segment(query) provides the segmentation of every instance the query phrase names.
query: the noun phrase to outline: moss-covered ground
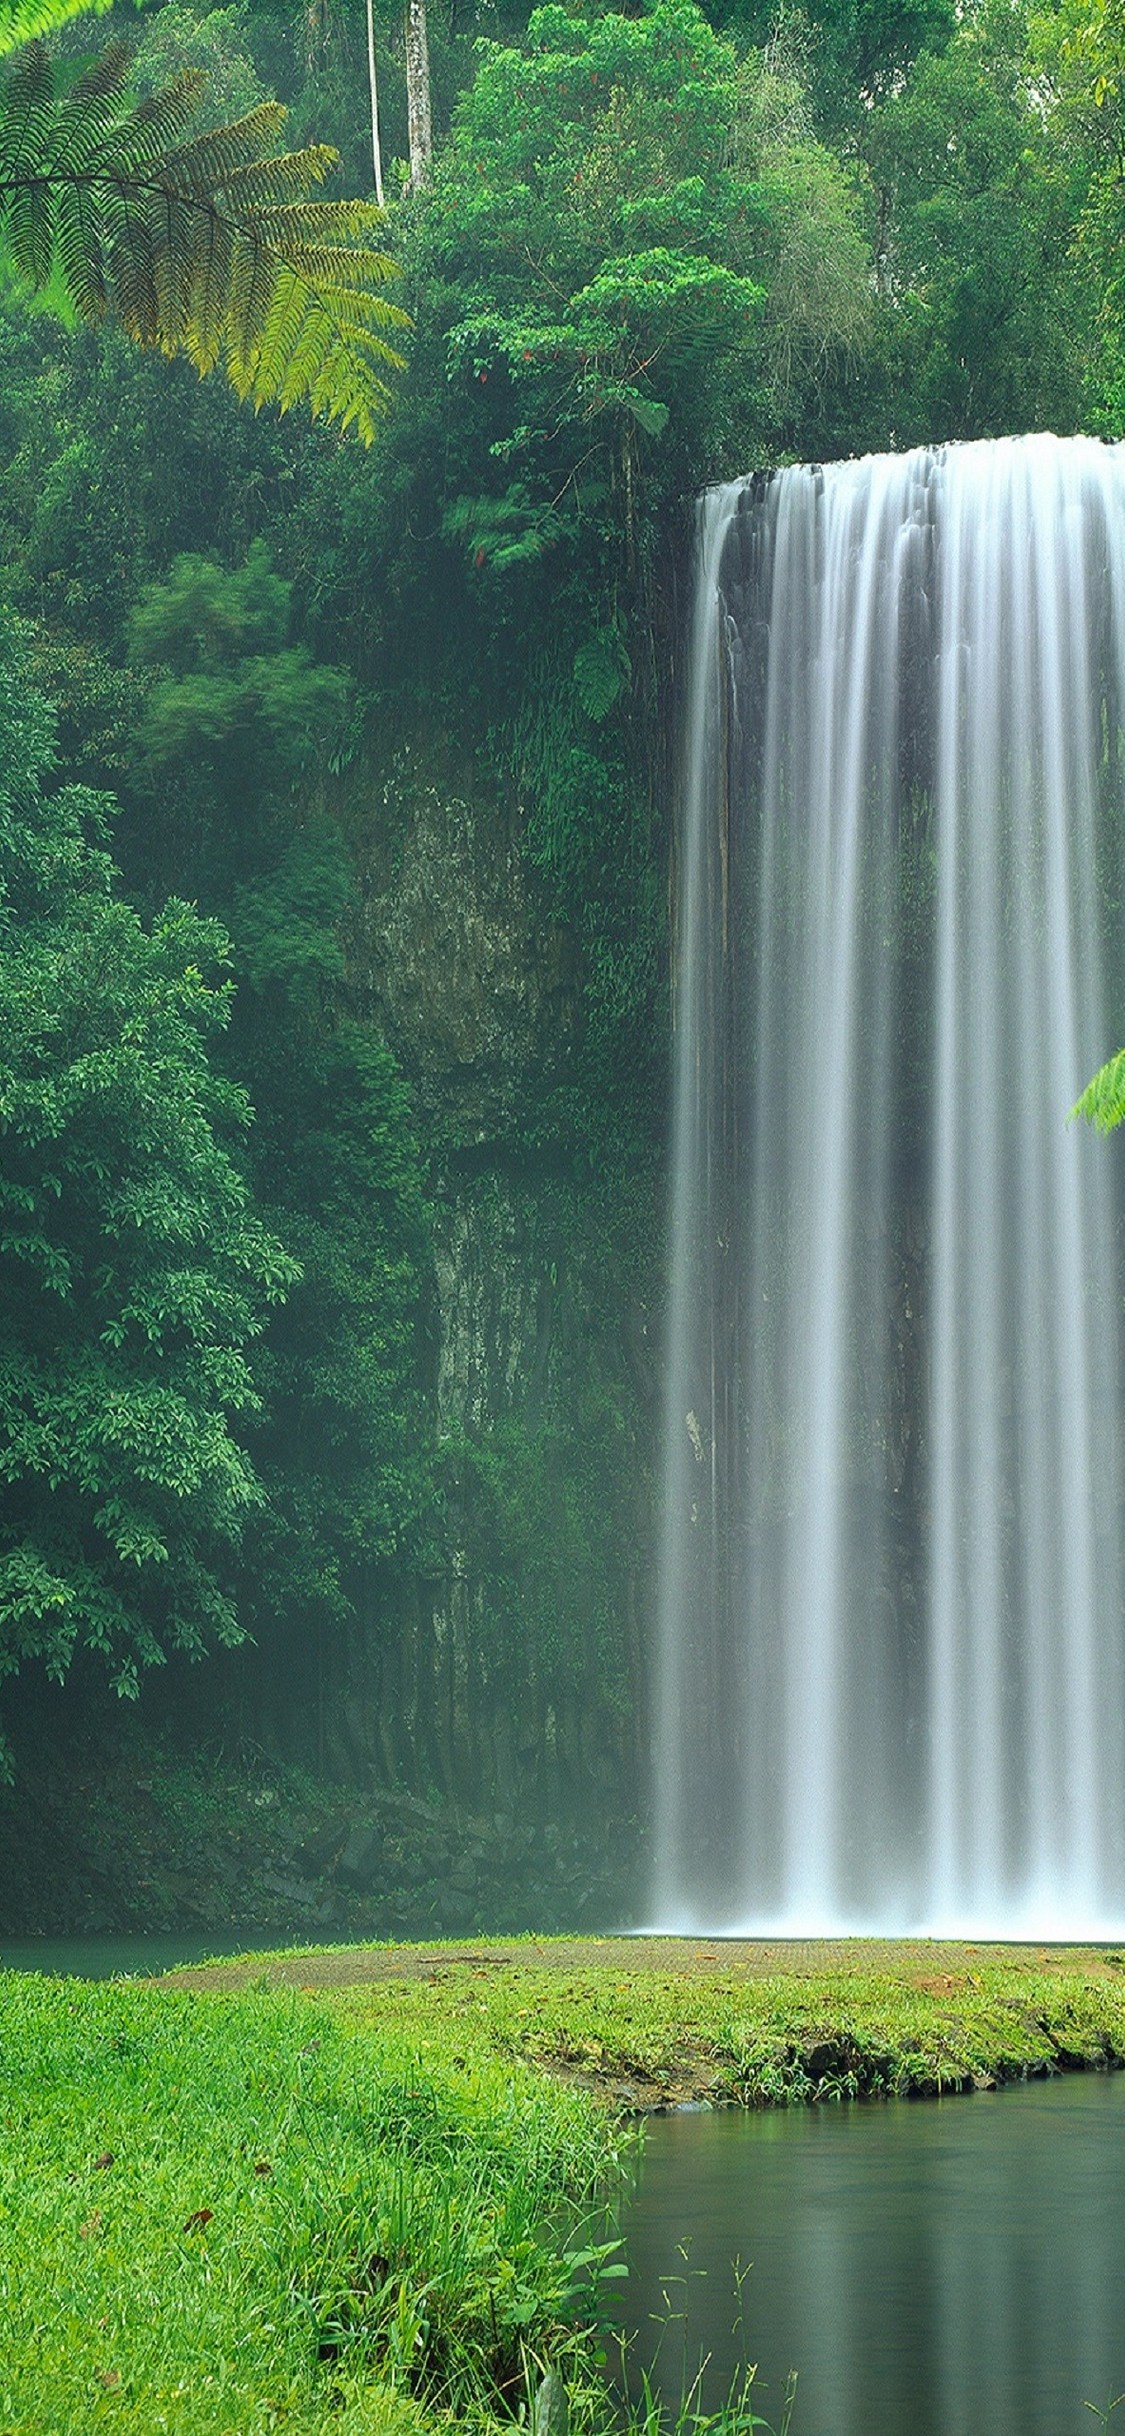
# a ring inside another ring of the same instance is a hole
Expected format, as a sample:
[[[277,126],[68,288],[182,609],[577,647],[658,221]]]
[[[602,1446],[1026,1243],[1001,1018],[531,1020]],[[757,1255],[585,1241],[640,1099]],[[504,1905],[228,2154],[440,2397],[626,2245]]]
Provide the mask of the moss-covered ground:
[[[249,1981],[316,1990],[344,2019],[373,2028],[386,2024],[541,2066],[637,2112],[692,2099],[762,2105],[865,2096],[936,2095],[1069,2068],[1125,2063],[1125,1950],[868,1941],[787,1943],[637,1937],[492,1940],[479,1945],[369,1946],[260,1958],[176,1974],[180,1984],[233,1988]]]
[[[690,2098],[758,2104],[956,2090],[1071,2067],[1125,2062],[1125,1953],[937,1946],[763,1947],[637,1939],[570,1939],[255,1956],[141,1985],[0,1976],[0,2436],[73,2436],[105,2428],[123,2436],[428,2435],[457,2421],[484,2436],[521,2417],[549,2361],[566,2378],[574,2430],[609,2428],[613,2411],[599,2388],[594,2211],[617,2176],[633,2135],[622,2116]]]

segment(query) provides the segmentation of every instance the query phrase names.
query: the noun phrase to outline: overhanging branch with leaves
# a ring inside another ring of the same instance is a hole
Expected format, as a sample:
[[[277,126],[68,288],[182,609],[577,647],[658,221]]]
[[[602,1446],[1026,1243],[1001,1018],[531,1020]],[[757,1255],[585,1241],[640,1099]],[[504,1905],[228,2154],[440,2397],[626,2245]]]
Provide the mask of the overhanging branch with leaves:
[[[384,220],[374,204],[314,196],[338,156],[320,144],[288,153],[273,149],[287,114],[279,102],[264,101],[238,121],[192,136],[205,81],[193,71],[133,107],[128,92],[130,53],[112,44],[68,90],[59,93],[53,64],[41,43],[32,43],[18,58],[0,102],[0,230],[13,271],[39,292],[58,282],[72,311],[89,322],[114,313],[131,337],[170,356],[185,355],[202,375],[222,364],[240,398],[285,409],[300,401],[369,441],[390,399],[389,377],[403,367],[399,343],[410,320],[384,291],[397,275],[393,259],[368,241]]]

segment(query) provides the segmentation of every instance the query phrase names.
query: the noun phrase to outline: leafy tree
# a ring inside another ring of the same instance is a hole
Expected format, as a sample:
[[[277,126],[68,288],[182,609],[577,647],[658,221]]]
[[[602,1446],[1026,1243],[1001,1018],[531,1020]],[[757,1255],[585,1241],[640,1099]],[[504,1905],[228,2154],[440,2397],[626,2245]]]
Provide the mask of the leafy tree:
[[[655,809],[666,770],[656,654],[689,502],[699,482],[757,461],[787,439],[836,356],[862,341],[869,309],[868,255],[851,183],[814,137],[793,85],[718,38],[692,0],[656,0],[633,15],[596,7],[537,9],[521,42],[484,44],[423,200],[412,207],[404,259],[416,327],[411,369],[372,463],[358,476],[321,458],[297,540],[330,651],[365,649],[364,675],[415,719],[420,707],[487,742],[492,779],[511,799],[548,903],[579,945],[592,1096],[663,1070],[654,1008],[664,919]]]
[[[206,80],[197,119],[198,127],[241,119],[267,96],[250,47],[245,7],[237,1],[201,13],[186,0],[161,0],[160,6],[146,16],[133,57],[131,83],[141,98],[168,88],[186,69],[202,73]]]
[[[232,891],[259,869],[269,869],[292,826],[294,792],[318,763],[322,768],[345,726],[350,689],[344,670],[315,662],[306,646],[289,640],[292,586],[277,574],[265,543],[254,542],[241,566],[231,570],[200,554],[180,554],[164,579],[145,587],[129,618],[130,661],[148,688],[137,710],[121,840],[126,869],[150,894],[154,883],[186,888],[226,916],[232,909]]]
[[[857,435],[865,446],[987,436],[1028,428],[1073,429],[1082,418],[1083,361],[1091,333],[1090,285],[1079,273],[1072,245],[1086,197],[1089,161],[1060,116],[1042,40],[1033,45],[1026,10],[985,2],[968,9],[944,50],[918,58],[905,84],[871,114],[862,138],[878,203],[877,259],[880,302],[876,349],[861,375],[870,421]]]
[[[1072,249],[1081,284],[1095,309],[1087,334],[1083,388],[1087,417],[1093,428],[1110,438],[1125,433],[1125,278],[1121,272],[1125,234],[1125,11],[1120,0],[1074,0],[1061,19],[1038,27],[1040,53],[1047,49],[1049,37],[1053,125],[1072,151],[1083,152],[1089,164],[1089,182]]]
[[[500,570],[553,548],[591,516],[621,527],[627,555],[637,547],[638,487],[668,455],[668,478],[680,488],[706,474],[729,442],[746,449],[760,432],[770,371],[769,286],[787,238],[785,176],[757,64],[740,69],[733,50],[714,35],[690,0],[661,0],[639,17],[540,8],[520,49],[486,46],[437,179],[421,257],[461,305],[446,335],[448,376],[465,436],[476,426],[495,469],[483,497],[452,502],[446,528],[468,545],[476,564]],[[852,219],[849,273],[824,317],[822,336],[846,342],[862,321],[864,250]],[[831,180],[831,165],[820,155],[821,181]]]
[[[263,792],[280,776],[292,782],[320,750],[346,707],[347,678],[339,668],[314,664],[306,646],[289,642],[292,585],[276,573],[266,544],[254,541],[241,567],[229,570],[203,555],[183,554],[175,559],[165,579],[145,587],[129,621],[130,659],[161,672],[147,702],[137,741],[153,763],[161,768],[219,747],[224,758],[236,753],[239,734],[246,733]]]
[[[256,1400],[248,1348],[298,1273],[292,1259],[258,1218],[232,1147],[250,1119],[246,1093],[219,1074],[210,1052],[228,1017],[228,988],[213,975],[229,958],[224,933],[184,904],[169,903],[148,929],[114,891],[114,867],[95,838],[108,807],[83,788],[50,789],[51,717],[27,684],[22,653],[7,628],[0,637],[0,1531],[0,1674],[35,1659],[60,1680],[79,1646],[102,1653],[118,1691],[135,1692],[139,1671],[173,1648],[194,1652],[240,1635],[228,1585],[232,1549],[262,1495],[242,1437]]]

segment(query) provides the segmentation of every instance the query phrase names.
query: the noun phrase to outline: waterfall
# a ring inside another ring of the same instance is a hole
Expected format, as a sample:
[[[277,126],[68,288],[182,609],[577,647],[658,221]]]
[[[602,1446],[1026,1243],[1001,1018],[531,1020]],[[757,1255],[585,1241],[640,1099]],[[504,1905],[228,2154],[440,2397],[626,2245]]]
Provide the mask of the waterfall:
[[[1125,448],[1038,436],[788,471],[715,489],[701,507],[678,870],[671,1279],[655,1751],[655,1917],[667,1928],[1115,1937],[1125,1922],[1125,1646],[1118,1242],[1125,1187],[1119,1151],[1066,1119],[1081,1086],[1125,1032]]]

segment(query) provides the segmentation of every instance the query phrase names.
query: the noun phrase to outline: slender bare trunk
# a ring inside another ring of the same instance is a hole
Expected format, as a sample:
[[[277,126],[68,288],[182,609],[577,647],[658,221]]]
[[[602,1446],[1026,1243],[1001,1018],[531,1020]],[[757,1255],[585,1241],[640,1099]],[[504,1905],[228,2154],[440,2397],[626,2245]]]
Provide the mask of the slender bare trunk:
[[[367,53],[371,122],[372,151],[375,193],[377,204],[382,208],[384,199],[378,115],[378,104],[373,10],[373,0],[366,0]]]
[[[419,192],[429,181],[432,156],[432,129],[426,0],[406,0],[405,39],[410,177],[412,192]]]

